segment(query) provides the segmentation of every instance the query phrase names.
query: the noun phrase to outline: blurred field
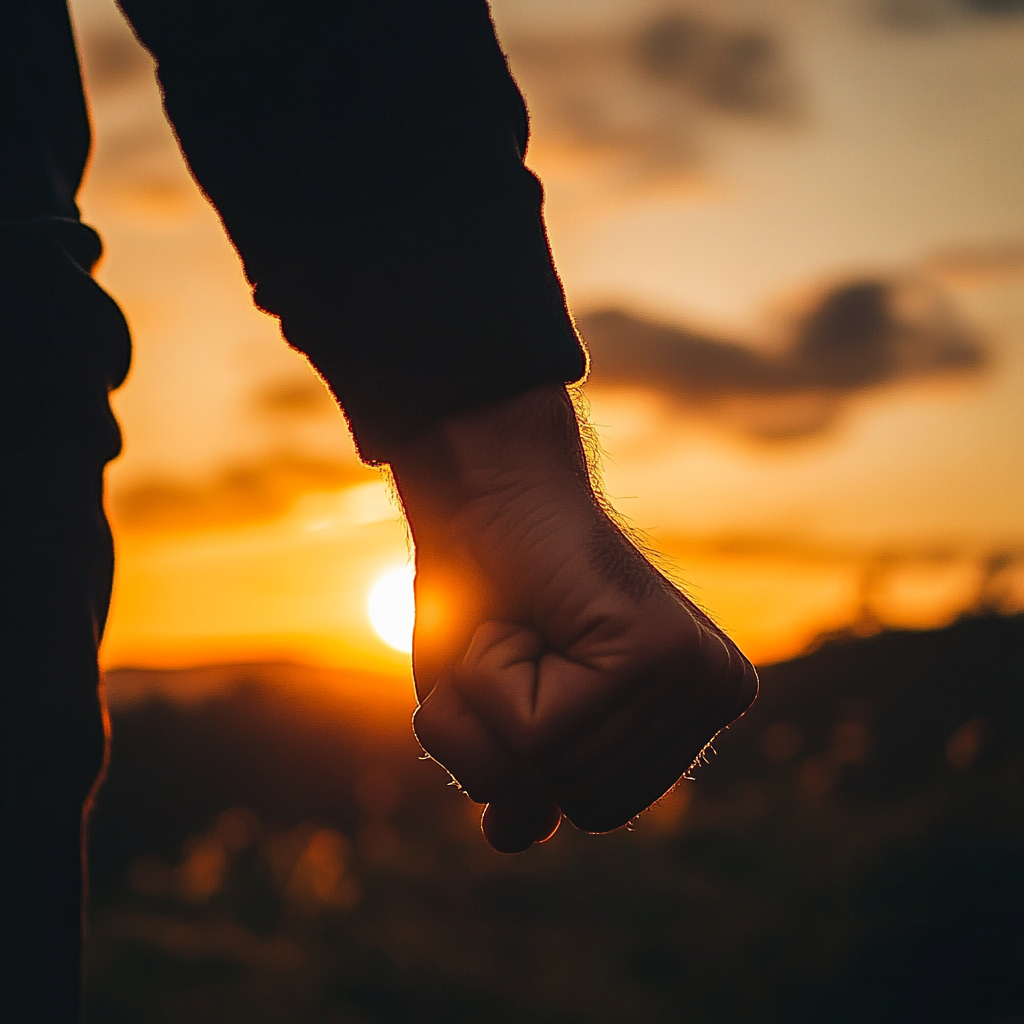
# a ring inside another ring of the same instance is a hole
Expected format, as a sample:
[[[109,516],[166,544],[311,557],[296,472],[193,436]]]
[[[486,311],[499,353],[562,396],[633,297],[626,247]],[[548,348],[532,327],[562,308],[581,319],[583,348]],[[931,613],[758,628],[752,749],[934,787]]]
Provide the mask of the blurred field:
[[[369,677],[285,666],[236,666],[178,673],[112,673],[114,756],[94,821],[88,1021],[106,1024],[260,1024],[434,1022],[448,1024],[676,1022],[823,1024],[956,1021],[1001,1024],[1024,1021],[1024,819],[1024,618],[989,615],[964,619],[942,631],[835,636],[803,658],[763,669],[762,695],[752,712],[718,740],[718,756],[626,831],[594,838],[564,826],[551,842],[517,858],[490,853],[476,830],[477,809],[451,786],[439,766],[420,759],[409,730],[410,692]]]

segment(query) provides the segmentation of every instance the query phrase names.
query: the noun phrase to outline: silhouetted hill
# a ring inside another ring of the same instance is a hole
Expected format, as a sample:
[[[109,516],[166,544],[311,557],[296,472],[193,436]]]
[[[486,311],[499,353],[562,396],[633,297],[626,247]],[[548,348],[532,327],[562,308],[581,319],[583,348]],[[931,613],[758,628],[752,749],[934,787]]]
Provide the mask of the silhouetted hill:
[[[190,704],[148,699],[114,707],[115,757],[93,821],[94,894],[90,976],[91,1020],[107,1022],[531,1022],[808,1022],[1024,1022],[1024,618],[970,618],[941,631],[834,638],[803,658],[763,669],[760,701],[717,742],[718,755],[629,830],[594,838],[563,828],[553,841],[516,859],[491,854],[478,836],[473,808],[435,764],[420,759],[407,724],[412,702],[357,700],[352,681],[318,671],[252,666],[226,671],[207,698]]]
[[[699,775],[700,784],[709,787],[764,772],[766,760],[784,763],[813,756],[819,766],[836,766],[836,794],[847,800],[887,802],[930,785],[949,774],[948,746],[961,726],[959,759],[966,764],[1021,746],[1024,723],[1024,618],[989,616],[965,619],[945,629],[925,632],[885,632],[869,638],[837,637],[806,656],[761,670],[762,687],[754,709],[722,738],[723,757],[715,758]],[[790,757],[771,749],[772,729],[778,742],[780,726],[792,728]]]

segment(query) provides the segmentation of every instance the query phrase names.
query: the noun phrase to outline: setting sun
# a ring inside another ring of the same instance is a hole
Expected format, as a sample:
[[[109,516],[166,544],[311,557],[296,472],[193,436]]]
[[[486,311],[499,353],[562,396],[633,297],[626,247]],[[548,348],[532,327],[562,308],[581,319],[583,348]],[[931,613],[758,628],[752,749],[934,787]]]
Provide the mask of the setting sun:
[[[386,572],[375,582],[368,596],[367,609],[370,621],[379,637],[386,643],[397,650],[408,653],[412,651],[412,638],[415,614],[415,606],[413,585],[414,569],[410,564]]]

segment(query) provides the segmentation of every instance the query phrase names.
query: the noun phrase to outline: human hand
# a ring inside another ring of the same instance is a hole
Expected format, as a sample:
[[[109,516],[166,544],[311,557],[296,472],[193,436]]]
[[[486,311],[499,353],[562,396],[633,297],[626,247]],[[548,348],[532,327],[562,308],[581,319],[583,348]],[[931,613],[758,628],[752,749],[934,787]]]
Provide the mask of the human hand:
[[[604,511],[592,488],[574,411],[563,388],[543,388],[500,404],[451,417],[393,458],[392,468],[415,541],[417,614],[413,660],[419,702],[414,730],[425,750],[447,769],[474,801],[485,804],[483,832],[494,849],[515,853],[551,836],[563,815],[584,831],[603,832],[623,825],[663,795],[691,767],[715,735],[748,708],[757,691],[754,668],[717,626],[658,572]]]

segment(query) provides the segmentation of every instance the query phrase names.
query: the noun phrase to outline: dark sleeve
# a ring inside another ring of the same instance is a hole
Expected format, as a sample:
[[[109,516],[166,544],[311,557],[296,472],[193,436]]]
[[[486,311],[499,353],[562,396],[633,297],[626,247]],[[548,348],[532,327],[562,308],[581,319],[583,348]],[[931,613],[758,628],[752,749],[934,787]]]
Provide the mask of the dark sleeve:
[[[221,215],[262,308],[280,317],[287,341],[307,354],[338,396],[365,459],[386,462],[390,450],[444,414],[507,397],[544,383],[567,383],[581,378],[586,364],[550,254],[541,212],[541,184],[522,164],[527,140],[527,113],[494,35],[486,0],[121,0],[138,34],[156,58],[167,110],[195,177]]]

